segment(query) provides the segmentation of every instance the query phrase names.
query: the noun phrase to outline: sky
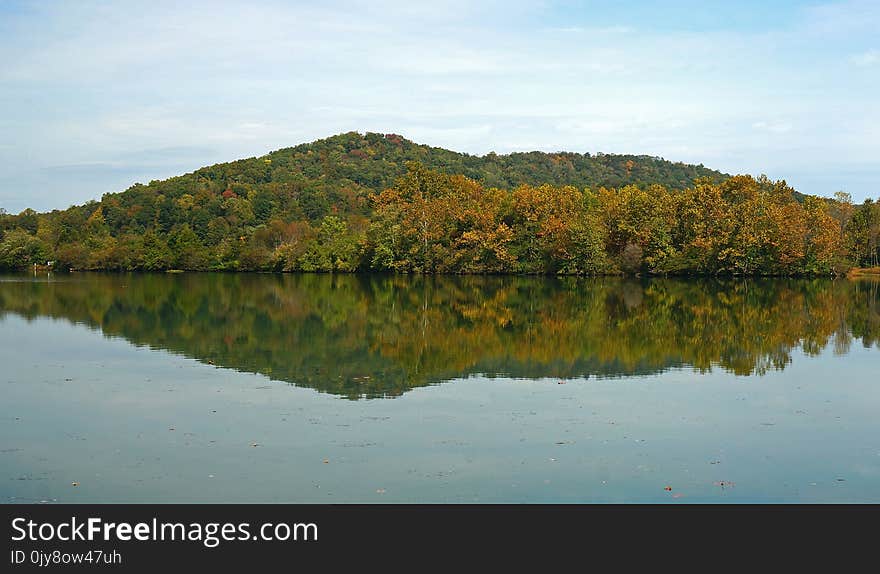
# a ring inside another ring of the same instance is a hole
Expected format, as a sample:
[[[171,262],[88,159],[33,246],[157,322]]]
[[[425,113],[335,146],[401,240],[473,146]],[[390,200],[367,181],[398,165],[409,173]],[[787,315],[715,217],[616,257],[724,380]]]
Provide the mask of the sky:
[[[533,150],[647,154],[714,168],[729,173],[767,174],[809,194],[827,195],[846,190],[859,202],[880,192],[880,0],[811,2],[790,0],[578,2],[572,1],[373,0],[279,1],[1,1],[0,17],[0,207],[13,214],[29,206],[40,211],[65,208],[139,183],[189,172],[208,164],[255,156],[346,131],[397,133],[419,143],[475,154]]]

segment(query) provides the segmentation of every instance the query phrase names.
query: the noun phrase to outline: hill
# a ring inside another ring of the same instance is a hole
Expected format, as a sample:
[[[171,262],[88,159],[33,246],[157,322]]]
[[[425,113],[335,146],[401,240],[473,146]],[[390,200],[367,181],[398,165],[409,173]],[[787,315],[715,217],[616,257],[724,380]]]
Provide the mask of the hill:
[[[524,183],[533,185],[548,184],[582,187],[617,187],[629,184],[657,184],[680,189],[688,186],[698,177],[725,179],[727,175],[704,167],[669,161],[655,157],[630,155],[527,152],[501,155],[492,152],[481,157],[415,143],[395,134],[386,134],[349,132],[290,148],[281,149],[262,157],[221,164],[199,170],[194,175],[214,179],[242,177],[241,183],[257,184],[272,181],[287,181],[292,174],[300,174],[308,179],[324,178],[328,185],[352,184],[379,191],[392,185],[406,170],[406,162],[417,161],[429,168],[452,174],[460,174],[480,182],[487,187],[512,188]]]
[[[28,209],[18,215],[0,215],[0,268],[15,268],[52,260],[59,269],[162,270],[391,271],[425,273],[526,273],[591,274],[628,272],[720,274],[822,274],[842,271],[852,260],[876,257],[874,206],[854,213],[851,205],[805,197],[781,182],[729,175],[710,169],[649,156],[534,152],[476,156],[415,143],[398,135],[349,132],[256,157],[205,167],[184,175],[134,186],[81,205],[40,215]],[[853,246],[838,233],[853,216],[865,230]]]
[[[581,188],[618,187],[630,184],[643,185],[658,184],[674,189],[683,189],[698,178],[707,177],[720,181],[730,176],[704,167],[672,162],[650,156],[533,152],[476,156],[415,143],[398,135],[350,132],[289,148],[281,149],[262,156],[209,166],[188,174],[144,185],[136,185],[121,193],[105,195],[101,203],[117,203],[127,209],[144,203],[151,196],[177,201],[185,194],[195,195],[204,190],[229,197],[251,198],[256,223],[264,223],[280,201],[283,209],[296,216],[314,222],[331,213],[367,213],[365,198],[372,192],[377,193],[393,185],[407,170],[407,163],[415,161],[430,169],[449,174],[460,174],[479,182],[485,186],[512,189],[522,184],[572,185]],[[145,229],[149,224],[149,207],[136,216]],[[159,223],[161,228],[174,219],[172,213]]]

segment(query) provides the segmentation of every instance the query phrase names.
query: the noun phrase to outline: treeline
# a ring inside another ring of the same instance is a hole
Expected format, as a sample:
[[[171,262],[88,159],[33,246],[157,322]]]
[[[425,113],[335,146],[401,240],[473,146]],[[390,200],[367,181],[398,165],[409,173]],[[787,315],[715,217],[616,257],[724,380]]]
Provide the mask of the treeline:
[[[877,265],[880,205],[869,200],[856,207],[844,193],[831,200],[801,195],[784,183],[746,176],[731,177],[698,167],[638,156],[595,156],[572,154],[516,154],[479,157],[420,146],[393,135],[347,134],[251,159],[208,167],[193,173],[103,196],[102,200],[41,215],[28,209],[18,215],[0,214],[0,268],[17,268],[53,260],[56,268],[157,271],[169,269],[255,271],[392,271],[409,273],[666,274],[817,275],[844,273],[849,267]],[[626,181],[621,186],[595,185],[595,181]]]
[[[442,174],[416,166],[394,186],[374,198],[374,216],[363,238],[362,260],[353,260],[371,269],[429,273],[544,273],[581,275],[626,273],[685,274],[800,275],[838,274],[876,252],[878,206],[868,203],[857,210],[843,194],[833,201],[809,196],[799,197],[786,183],[740,175],[719,183],[704,178],[682,191],[658,185],[591,190],[571,186],[523,185],[509,192],[495,188],[487,189],[469,178]],[[296,258],[285,260],[285,266],[296,269]]]

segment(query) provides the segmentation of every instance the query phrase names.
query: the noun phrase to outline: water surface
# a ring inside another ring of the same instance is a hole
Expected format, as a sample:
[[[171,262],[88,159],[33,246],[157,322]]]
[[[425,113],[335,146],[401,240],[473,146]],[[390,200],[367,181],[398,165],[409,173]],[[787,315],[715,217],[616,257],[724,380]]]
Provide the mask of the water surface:
[[[499,277],[443,277],[216,274],[153,275],[73,274],[0,276],[0,500],[8,502],[753,502],[880,502],[880,284],[874,281],[816,280],[648,280]]]

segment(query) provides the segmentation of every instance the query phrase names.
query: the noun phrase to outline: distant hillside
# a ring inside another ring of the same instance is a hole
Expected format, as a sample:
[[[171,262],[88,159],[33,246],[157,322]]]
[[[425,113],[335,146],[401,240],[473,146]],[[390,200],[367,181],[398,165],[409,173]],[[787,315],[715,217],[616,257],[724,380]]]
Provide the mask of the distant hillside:
[[[133,187],[122,193],[105,195],[104,201],[115,199],[126,208],[143,203],[146,197],[162,195],[168,200],[207,189],[226,196],[248,197],[255,192],[257,198],[251,198],[257,221],[264,222],[272,203],[277,205],[280,195],[295,195],[296,207],[304,218],[314,222],[329,214],[369,213],[364,200],[371,192],[379,192],[390,186],[407,171],[406,162],[416,161],[428,168],[451,174],[459,174],[475,180],[487,187],[512,189],[522,184],[572,185],[580,188],[617,187],[633,184],[641,186],[659,184],[672,189],[686,189],[696,178],[707,177],[719,182],[730,177],[715,170],[649,156],[534,152],[476,156],[415,143],[395,134],[349,132],[290,148],[281,149],[263,156],[209,166],[184,175]],[[136,217],[148,227],[148,210]]]
[[[418,161],[426,167],[451,174],[461,174],[478,181],[487,187],[512,188],[523,183],[533,184],[573,185],[579,187],[618,187],[630,184],[660,184],[673,189],[681,189],[691,185],[696,178],[709,177],[718,180],[726,179],[727,175],[704,167],[669,161],[656,157],[631,155],[528,152],[502,155],[490,153],[480,157],[415,143],[395,134],[386,134],[350,132],[270,153],[266,156],[217,165],[197,170],[193,175],[213,180],[223,179],[252,184],[287,181],[291,178],[321,179],[328,186],[352,184],[377,190],[388,187],[405,172],[405,162]]]
[[[647,156],[534,152],[475,156],[414,143],[398,135],[350,132],[256,157],[201,168],[194,172],[104,195],[101,200],[47,213],[0,214],[0,268],[17,268],[54,261],[57,268],[157,271],[170,269],[248,271],[395,271],[409,273],[536,273],[559,274],[653,273],[706,274],[824,274],[841,272],[854,263],[875,261],[877,253],[875,206],[867,205],[855,212],[851,203],[805,197],[781,181],[729,175],[702,167]]]

